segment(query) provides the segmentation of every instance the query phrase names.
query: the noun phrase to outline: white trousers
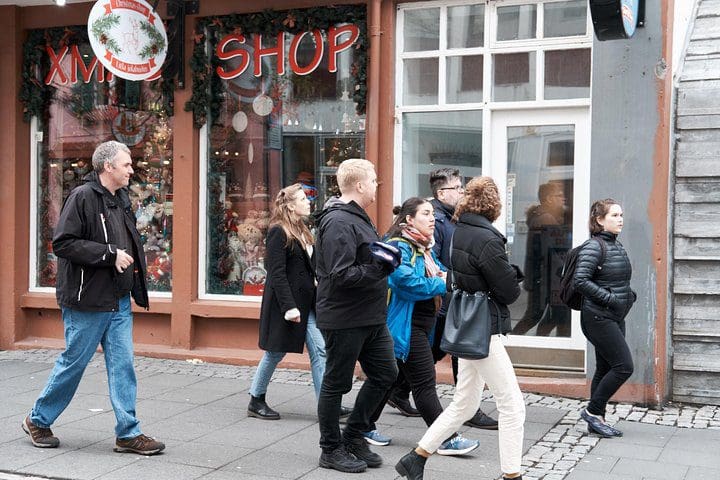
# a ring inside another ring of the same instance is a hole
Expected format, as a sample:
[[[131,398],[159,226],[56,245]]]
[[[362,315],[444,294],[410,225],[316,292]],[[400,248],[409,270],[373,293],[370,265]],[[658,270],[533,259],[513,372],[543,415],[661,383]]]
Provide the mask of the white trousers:
[[[459,359],[458,375],[455,393],[451,403],[434,422],[429,428],[418,444],[425,451],[433,453],[438,449],[442,442],[458,430],[463,423],[473,417],[480,405],[483,390],[486,382],[497,403],[499,430],[499,455],[503,474],[520,473],[523,446],[525,411],[525,403],[510,359],[499,335],[492,335],[488,357],[480,360]]]

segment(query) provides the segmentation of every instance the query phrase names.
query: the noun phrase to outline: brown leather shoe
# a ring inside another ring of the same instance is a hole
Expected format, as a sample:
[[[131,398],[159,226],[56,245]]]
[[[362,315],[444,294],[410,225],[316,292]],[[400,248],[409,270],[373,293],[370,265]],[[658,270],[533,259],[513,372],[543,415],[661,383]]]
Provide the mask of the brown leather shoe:
[[[116,446],[113,451],[120,453],[134,453],[142,455],[154,455],[159,453],[164,450],[165,444],[143,434],[138,435],[138,436],[127,439],[116,438]]]
[[[53,433],[50,428],[46,428],[40,427],[32,423],[29,416],[27,416],[22,423],[22,428],[29,436],[34,446],[41,448],[56,448],[59,444],[59,439],[53,435]]]

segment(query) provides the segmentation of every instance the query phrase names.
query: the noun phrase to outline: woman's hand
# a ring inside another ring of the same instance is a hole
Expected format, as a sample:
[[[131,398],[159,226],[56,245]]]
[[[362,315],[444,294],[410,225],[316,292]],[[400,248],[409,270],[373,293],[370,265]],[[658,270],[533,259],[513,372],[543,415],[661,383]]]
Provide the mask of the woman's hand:
[[[293,308],[293,309],[287,311],[284,316],[285,320],[294,323],[300,323],[301,321],[301,317],[300,312],[297,308]]]

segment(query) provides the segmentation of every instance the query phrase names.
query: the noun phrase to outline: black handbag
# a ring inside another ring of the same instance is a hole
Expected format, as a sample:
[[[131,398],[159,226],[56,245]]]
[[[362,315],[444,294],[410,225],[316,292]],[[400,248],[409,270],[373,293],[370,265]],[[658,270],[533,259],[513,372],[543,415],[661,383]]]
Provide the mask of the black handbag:
[[[490,300],[487,292],[468,293],[458,288],[453,281],[451,297],[448,304],[445,325],[439,348],[448,354],[465,359],[482,359],[488,357],[492,326],[490,310]],[[451,276],[452,274],[452,240],[451,238],[450,252]]]

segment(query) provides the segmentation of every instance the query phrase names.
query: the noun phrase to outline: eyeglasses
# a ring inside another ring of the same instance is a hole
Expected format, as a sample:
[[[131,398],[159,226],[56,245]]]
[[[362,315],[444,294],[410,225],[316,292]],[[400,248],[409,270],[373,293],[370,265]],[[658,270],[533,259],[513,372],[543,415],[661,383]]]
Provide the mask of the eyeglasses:
[[[455,190],[460,193],[463,193],[465,189],[463,186],[457,185],[459,186],[450,187],[446,187],[440,188],[437,190]]]

